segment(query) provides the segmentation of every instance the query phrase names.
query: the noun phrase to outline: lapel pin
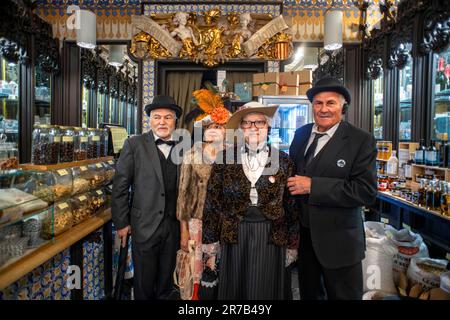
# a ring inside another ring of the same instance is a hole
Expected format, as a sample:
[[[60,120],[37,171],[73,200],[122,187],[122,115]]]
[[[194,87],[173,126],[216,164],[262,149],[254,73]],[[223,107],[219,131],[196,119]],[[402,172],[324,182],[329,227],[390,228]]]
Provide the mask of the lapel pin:
[[[274,176],[270,176],[269,179],[269,180],[271,183],[275,183],[275,177]]]
[[[340,158],[337,162],[337,166],[341,168],[343,168],[346,164],[345,160],[341,159]]]

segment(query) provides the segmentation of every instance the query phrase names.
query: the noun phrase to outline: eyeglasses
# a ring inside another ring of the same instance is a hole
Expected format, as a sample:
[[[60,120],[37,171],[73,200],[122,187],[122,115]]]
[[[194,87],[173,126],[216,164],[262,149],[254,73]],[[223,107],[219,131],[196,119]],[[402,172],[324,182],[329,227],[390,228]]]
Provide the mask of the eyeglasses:
[[[221,125],[217,124],[211,124],[207,126],[206,125],[205,129],[220,129],[225,128]]]
[[[251,128],[254,123],[255,127],[259,129],[264,128],[267,123],[268,122],[264,120],[250,121],[244,121],[244,120],[240,122],[241,128],[246,129]]]
[[[162,119],[164,119],[166,121],[171,121],[176,119],[177,118],[171,115],[169,115],[162,117],[159,115],[154,115],[150,117],[152,120],[159,121]]]

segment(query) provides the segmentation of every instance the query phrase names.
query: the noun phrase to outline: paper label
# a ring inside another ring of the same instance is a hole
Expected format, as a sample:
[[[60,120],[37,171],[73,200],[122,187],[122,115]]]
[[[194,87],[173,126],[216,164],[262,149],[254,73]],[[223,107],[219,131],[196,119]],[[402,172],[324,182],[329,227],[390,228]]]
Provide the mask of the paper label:
[[[100,141],[100,136],[93,136],[92,139],[92,141]]]
[[[64,202],[65,203],[62,203],[58,204],[58,208],[61,209],[63,209],[68,208],[68,204]]]
[[[60,176],[64,176],[68,174],[68,171],[65,169],[59,169],[61,170],[57,170],[57,172]]]
[[[102,195],[104,193],[100,190],[98,190],[95,192],[99,195]]]
[[[97,163],[96,166],[98,168],[102,168],[102,165],[99,163]]]
[[[389,219],[387,218],[381,218],[381,222],[387,224],[389,223]]]
[[[81,201],[85,201],[87,199],[86,196],[82,195],[83,196],[79,196],[78,199]]]
[[[64,136],[63,138],[62,136],[62,141],[65,142],[73,142],[73,137],[71,136]]]
[[[113,160],[109,160],[108,163],[112,165],[114,164],[114,161]]]
[[[84,136],[82,137],[80,137],[80,142],[87,142],[88,140],[88,138]]]
[[[81,166],[80,169],[82,171],[86,171],[87,169],[87,167],[83,166]]]
[[[59,136],[55,136],[54,138],[54,142],[60,142],[61,141],[61,137]]]

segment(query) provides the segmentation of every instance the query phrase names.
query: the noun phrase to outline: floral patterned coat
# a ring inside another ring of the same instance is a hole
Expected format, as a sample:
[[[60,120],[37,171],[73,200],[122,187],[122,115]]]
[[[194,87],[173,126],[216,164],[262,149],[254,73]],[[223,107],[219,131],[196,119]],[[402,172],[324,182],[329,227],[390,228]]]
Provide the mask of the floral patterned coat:
[[[223,151],[223,159],[227,159],[225,154],[233,150],[234,163],[229,164],[224,160],[225,165],[216,163],[212,166],[203,213],[203,243],[207,244],[217,242],[238,243],[238,228],[250,205],[250,192],[251,184],[244,173],[242,165],[236,161],[240,154],[235,146],[234,148]],[[294,165],[286,153],[279,151],[279,167],[276,173],[272,175],[262,175],[256,183],[256,187],[258,195],[258,206],[267,219],[272,219],[271,242],[279,246],[286,246],[290,249],[298,249],[298,232],[299,224],[298,211],[294,200],[286,186],[287,179],[294,175]],[[274,163],[270,161],[266,165],[267,169]]]

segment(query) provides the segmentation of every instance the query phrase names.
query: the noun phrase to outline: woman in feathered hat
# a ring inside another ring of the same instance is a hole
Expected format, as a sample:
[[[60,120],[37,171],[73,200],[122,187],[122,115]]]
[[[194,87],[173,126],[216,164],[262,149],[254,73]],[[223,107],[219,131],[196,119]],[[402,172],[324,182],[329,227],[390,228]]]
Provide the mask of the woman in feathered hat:
[[[210,272],[215,272],[216,265],[215,256],[209,253],[216,251],[210,246],[206,246],[202,247],[202,225],[203,207],[206,195],[206,190],[212,165],[218,153],[224,149],[225,126],[231,114],[225,107],[219,94],[207,89],[202,89],[193,92],[195,100],[194,101],[203,113],[197,116],[194,128],[202,128],[203,141],[196,142],[193,146],[184,156],[181,168],[179,191],[179,196],[177,204],[177,216],[180,221],[181,229],[181,241],[180,245],[183,250],[189,251],[188,245],[189,241],[193,242],[195,248],[194,283],[194,291],[192,299],[197,300],[200,281],[206,264]]]

